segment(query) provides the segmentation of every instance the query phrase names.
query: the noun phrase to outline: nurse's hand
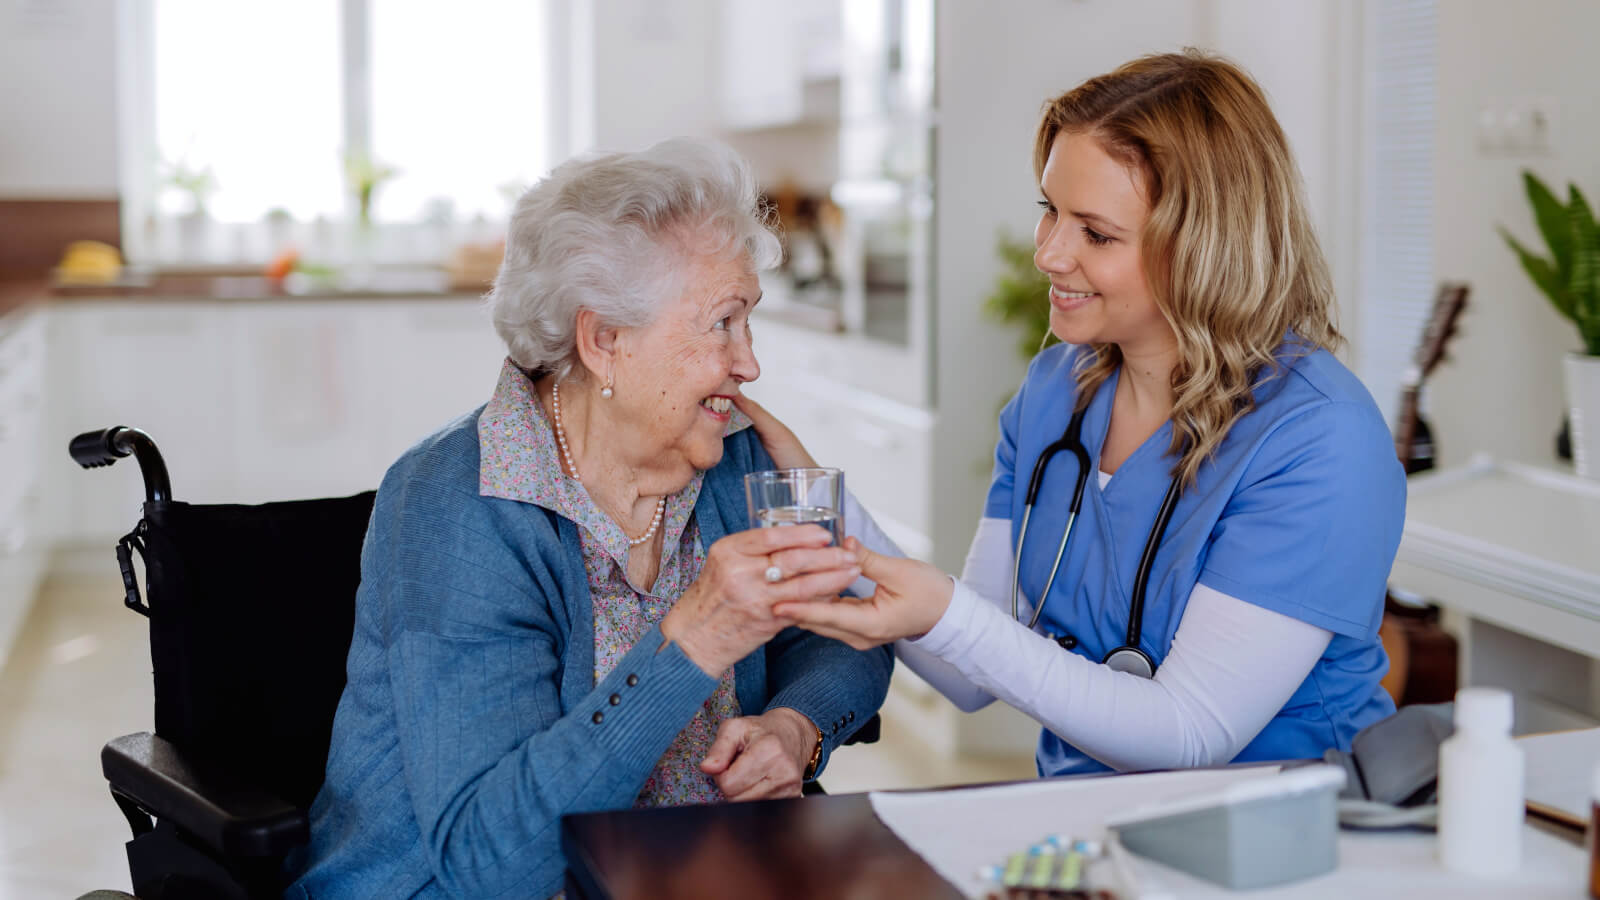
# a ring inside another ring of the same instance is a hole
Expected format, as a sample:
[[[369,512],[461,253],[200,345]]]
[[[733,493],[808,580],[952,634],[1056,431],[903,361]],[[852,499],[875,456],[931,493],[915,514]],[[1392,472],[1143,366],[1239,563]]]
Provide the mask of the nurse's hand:
[[[793,622],[771,614],[774,604],[834,594],[848,587],[860,574],[853,552],[829,545],[832,535],[817,525],[805,524],[776,528],[751,529],[725,536],[710,546],[702,570],[660,622],[660,632],[666,640],[674,643],[705,673],[715,679],[734,664],[769,641]],[[780,576],[775,583],[766,577],[774,567]]]
[[[774,614],[794,621],[796,625],[821,635],[839,640],[860,651],[904,638],[921,636],[934,627],[948,608],[954,589],[950,576],[930,565],[916,560],[886,556],[872,552],[853,538],[847,538],[842,546],[858,556],[862,576],[876,582],[876,591],[871,597],[860,599],[844,596],[832,599],[803,602],[782,602],[773,607]]]
[[[764,408],[746,395],[741,393],[734,396],[735,405],[750,418],[764,446],[778,468],[812,468],[818,465],[790,429]]]

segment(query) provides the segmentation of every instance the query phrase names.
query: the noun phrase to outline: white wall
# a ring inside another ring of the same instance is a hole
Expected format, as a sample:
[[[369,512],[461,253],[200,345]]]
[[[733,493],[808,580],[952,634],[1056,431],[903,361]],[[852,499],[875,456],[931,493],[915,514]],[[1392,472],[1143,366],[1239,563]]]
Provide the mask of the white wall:
[[[1445,0],[1438,4],[1438,82],[1433,223],[1436,278],[1469,281],[1474,292],[1450,359],[1433,377],[1426,402],[1441,465],[1460,464],[1476,451],[1532,462],[1552,462],[1552,442],[1562,414],[1561,353],[1579,346],[1575,329],[1550,309],[1493,230],[1500,223],[1539,246],[1517,173],[1528,167],[1554,186],[1575,180],[1592,198],[1600,194],[1600,88],[1587,37],[1600,32],[1600,6],[1586,0],[1543,0],[1513,5],[1477,0]],[[1311,206],[1341,297],[1341,327],[1354,346],[1361,332],[1359,158],[1367,136],[1360,134],[1359,4],[1322,0],[1278,4],[1269,0],[1203,0],[1203,42],[1245,65],[1266,89],[1304,172]],[[1553,110],[1550,153],[1516,156],[1479,151],[1475,127],[1482,108],[1544,97]],[[1375,400],[1388,412],[1397,399],[1384,390]]]
[[[116,195],[118,182],[116,95],[116,0],[60,0],[48,4],[26,0],[0,0],[0,117],[0,196],[15,198],[48,197],[103,197]]]
[[[674,135],[712,136],[727,143],[750,160],[760,183],[771,188],[790,181],[808,189],[827,189],[838,177],[838,132],[835,126],[811,124],[755,131],[726,130],[720,117],[723,70],[721,34],[723,0],[594,0],[587,7],[593,26],[593,147],[604,150],[635,150]]]
[[[1345,360],[1357,358],[1360,243],[1357,185],[1361,150],[1359,4],[1343,0],[1213,0],[1202,3],[1199,45],[1224,55],[1244,67],[1260,83],[1287,137],[1305,182],[1307,199],[1319,239],[1331,266],[1340,303],[1340,327],[1351,343]]]
[[[605,150],[634,150],[673,135],[690,134],[708,135],[715,131],[717,106],[712,92],[717,65],[717,0],[597,0],[593,3],[595,146]]]
[[[1528,168],[1564,192],[1566,182],[1576,182],[1594,202],[1600,195],[1600,88],[1593,41],[1600,32],[1600,5],[1586,0],[1535,0],[1514,4],[1474,0],[1439,2],[1439,81],[1436,174],[1435,254],[1438,277],[1469,281],[1473,291],[1451,359],[1435,373],[1429,388],[1431,417],[1441,464],[1458,465],[1476,451],[1532,462],[1551,463],[1553,440],[1562,413],[1561,353],[1581,348],[1575,327],[1557,315],[1524,274],[1493,228],[1499,223],[1542,248],[1522,191],[1518,170]],[[1541,96],[1553,101],[1551,153],[1517,158],[1485,156],[1478,151],[1474,127],[1482,103]]]

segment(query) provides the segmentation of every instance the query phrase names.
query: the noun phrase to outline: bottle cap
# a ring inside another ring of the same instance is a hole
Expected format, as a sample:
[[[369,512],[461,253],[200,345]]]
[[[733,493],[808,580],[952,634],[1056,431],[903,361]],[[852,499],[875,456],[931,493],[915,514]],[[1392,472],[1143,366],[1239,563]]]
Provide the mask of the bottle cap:
[[[1454,721],[1457,730],[1484,733],[1506,734],[1510,732],[1513,718],[1513,707],[1511,694],[1504,689],[1479,687],[1462,689],[1456,695]]]

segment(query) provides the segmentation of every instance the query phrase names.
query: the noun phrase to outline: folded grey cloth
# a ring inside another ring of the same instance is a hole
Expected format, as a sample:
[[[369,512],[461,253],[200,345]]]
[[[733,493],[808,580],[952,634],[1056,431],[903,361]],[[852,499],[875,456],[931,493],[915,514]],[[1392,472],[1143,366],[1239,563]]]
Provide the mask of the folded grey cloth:
[[[1399,807],[1409,807],[1430,804],[1435,801],[1439,744],[1453,733],[1453,703],[1405,706],[1395,714],[1369,726],[1355,735],[1349,753],[1335,749],[1325,752],[1324,761],[1345,767],[1348,777],[1341,798],[1367,800]]]

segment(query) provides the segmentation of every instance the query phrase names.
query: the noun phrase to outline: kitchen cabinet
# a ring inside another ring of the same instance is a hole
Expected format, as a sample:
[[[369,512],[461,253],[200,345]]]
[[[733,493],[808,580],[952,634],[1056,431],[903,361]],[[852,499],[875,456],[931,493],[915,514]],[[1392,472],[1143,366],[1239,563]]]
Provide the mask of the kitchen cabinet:
[[[920,406],[913,381],[894,375],[896,359],[903,351],[864,338],[822,333],[762,316],[759,308],[752,328],[763,377],[744,388],[799,436],[819,464],[845,470],[846,484],[889,535],[912,557],[931,558],[931,482],[933,415]]]
[[[166,458],[176,499],[203,503],[256,502],[354,493],[377,486],[389,465],[411,446],[449,421],[488,400],[505,351],[479,304],[466,297],[408,298],[301,301],[79,300],[52,306],[49,443],[44,465],[56,513],[50,537],[63,544],[102,543],[123,533],[137,520],[144,490],[131,459],[110,469],[81,470],[61,451],[74,433],[121,424],[148,431]]]
[[[390,301],[354,300],[325,303],[291,314],[269,305],[253,305],[229,314],[236,365],[233,394],[238,407],[232,421],[236,496],[248,502],[354,493],[376,486],[387,469],[409,446],[489,399],[505,351],[480,305],[467,299],[422,300],[402,299]]]
[[[46,343],[43,317],[37,307],[25,306],[0,317],[0,668],[27,612],[44,571],[46,545],[40,526],[42,495],[40,484],[40,463],[43,447],[42,420]]]
[[[721,49],[721,121],[725,128],[737,131],[837,120],[839,113],[839,50],[840,0],[722,0],[719,17]]]
[[[231,498],[237,496],[231,460],[231,418],[236,411],[229,401],[235,371],[227,348],[224,313],[211,305],[189,301],[163,302],[113,300],[53,303],[47,308],[50,349],[46,451],[42,462],[49,490],[50,536],[53,540],[105,543],[127,532],[138,519],[144,490],[132,459],[107,469],[81,470],[65,453],[68,440],[78,433],[119,425],[141,428],[151,434],[164,454],[178,499]]]

